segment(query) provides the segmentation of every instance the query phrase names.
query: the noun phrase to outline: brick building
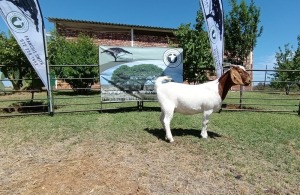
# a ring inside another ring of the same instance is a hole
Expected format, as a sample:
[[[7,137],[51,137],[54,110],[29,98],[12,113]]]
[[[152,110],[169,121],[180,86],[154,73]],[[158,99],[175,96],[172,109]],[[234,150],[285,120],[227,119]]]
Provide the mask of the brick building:
[[[111,23],[76,20],[65,19],[55,18],[47,18],[50,22],[54,23],[55,29],[59,34],[69,39],[75,39],[81,32],[94,38],[96,44],[99,45],[127,46],[138,47],[168,47],[169,40],[176,43],[176,40],[173,33],[173,31],[177,29],[170,28],[166,28],[146,26],[132,25]]]

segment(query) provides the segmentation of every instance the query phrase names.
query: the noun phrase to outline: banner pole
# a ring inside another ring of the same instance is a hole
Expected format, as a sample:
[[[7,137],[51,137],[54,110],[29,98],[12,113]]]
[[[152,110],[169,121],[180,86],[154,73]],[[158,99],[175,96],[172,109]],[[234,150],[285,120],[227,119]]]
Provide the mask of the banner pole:
[[[50,76],[49,62],[48,57],[47,40],[46,38],[45,27],[43,31],[44,37],[44,41],[45,55],[46,69],[47,79],[47,83],[48,87],[47,92],[49,107],[49,113],[52,117],[54,115],[53,108],[53,104],[52,89],[50,79],[51,79]]]
[[[42,31],[44,42],[45,60],[46,71],[47,79],[47,91],[48,107],[49,115],[54,116],[53,105],[52,89],[51,85],[49,64],[48,55],[47,43],[46,32],[45,26],[43,18],[43,15],[38,0],[36,0],[37,5],[39,8],[42,21],[42,26],[43,30]]]

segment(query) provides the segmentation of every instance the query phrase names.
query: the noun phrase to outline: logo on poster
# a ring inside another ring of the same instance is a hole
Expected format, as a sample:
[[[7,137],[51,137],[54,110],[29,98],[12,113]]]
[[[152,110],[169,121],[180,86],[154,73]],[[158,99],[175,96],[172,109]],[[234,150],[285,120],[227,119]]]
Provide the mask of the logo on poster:
[[[171,68],[175,68],[179,66],[181,64],[182,60],[181,54],[178,50],[174,49],[170,49],[166,51],[165,52],[163,58],[163,60],[166,66],[170,67]]]
[[[9,26],[12,30],[18,33],[23,33],[29,30],[29,24],[27,20],[23,15],[23,14],[16,12],[11,12],[7,15],[6,19]]]

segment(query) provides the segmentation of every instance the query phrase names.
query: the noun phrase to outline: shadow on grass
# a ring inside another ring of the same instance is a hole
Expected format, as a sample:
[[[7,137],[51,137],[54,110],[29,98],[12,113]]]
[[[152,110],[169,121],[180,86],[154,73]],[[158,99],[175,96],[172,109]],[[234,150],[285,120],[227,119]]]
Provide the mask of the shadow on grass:
[[[48,110],[48,105],[41,101],[30,101],[28,102],[20,102],[14,103],[10,105],[6,108],[3,108],[3,111],[7,113],[15,112],[24,113],[42,112],[47,112]]]
[[[60,95],[71,96],[86,95],[98,95],[101,93],[98,91],[89,90],[75,91],[72,90],[68,91],[56,91],[52,93],[55,95]]]
[[[3,112],[8,113],[16,112],[19,113],[33,113],[44,112],[48,112],[48,104],[42,101],[30,101],[26,102],[19,102],[13,103],[7,107],[2,109]],[[54,106],[54,109],[58,109],[58,106]]]
[[[160,107],[144,107],[141,109],[140,109],[136,106],[132,106],[134,107],[130,107],[116,108],[105,108],[99,111],[101,113],[113,113],[128,112],[145,111],[147,111],[152,112],[150,111],[156,112],[160,112]]]
[[[192,136],[200,138],[202,138],[200,135],[201,130],[197,129],[188,129],[176,128],[171,130],[174,137],[179,136]],[[164,129],[160,129],[156,128],[154,129],[146,128],[144,130],[153,135],[157,137],[158,139],[165,140],[165,133]],[[223,137],[219,134],[214,132],[208,131],[208,135],[210,139],[211,138],[215,139],[219,137]]]

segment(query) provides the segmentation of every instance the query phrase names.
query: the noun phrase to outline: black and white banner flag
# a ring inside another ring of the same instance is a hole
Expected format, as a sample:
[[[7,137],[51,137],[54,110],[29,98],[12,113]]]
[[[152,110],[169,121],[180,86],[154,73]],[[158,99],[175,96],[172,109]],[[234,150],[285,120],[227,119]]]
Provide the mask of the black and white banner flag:
[[[224,42],[224,38],[223,40],[224,32],[224,22],[223,7],[222,0],[200,0],[201,5],[205,20],[206,20],[208,34],[209,36],[212,52],[213,57],[215,64],[216,73],[218,78],[222,75],[223,71],[223,66]]]
[[[44,30],[44,25],[42,16],[39,5],[37,0],[0,0],[0,13],[7,25],[30,62],[44,84],[47,90],[49,90],[47,75],[47,67],[45,43]]]

